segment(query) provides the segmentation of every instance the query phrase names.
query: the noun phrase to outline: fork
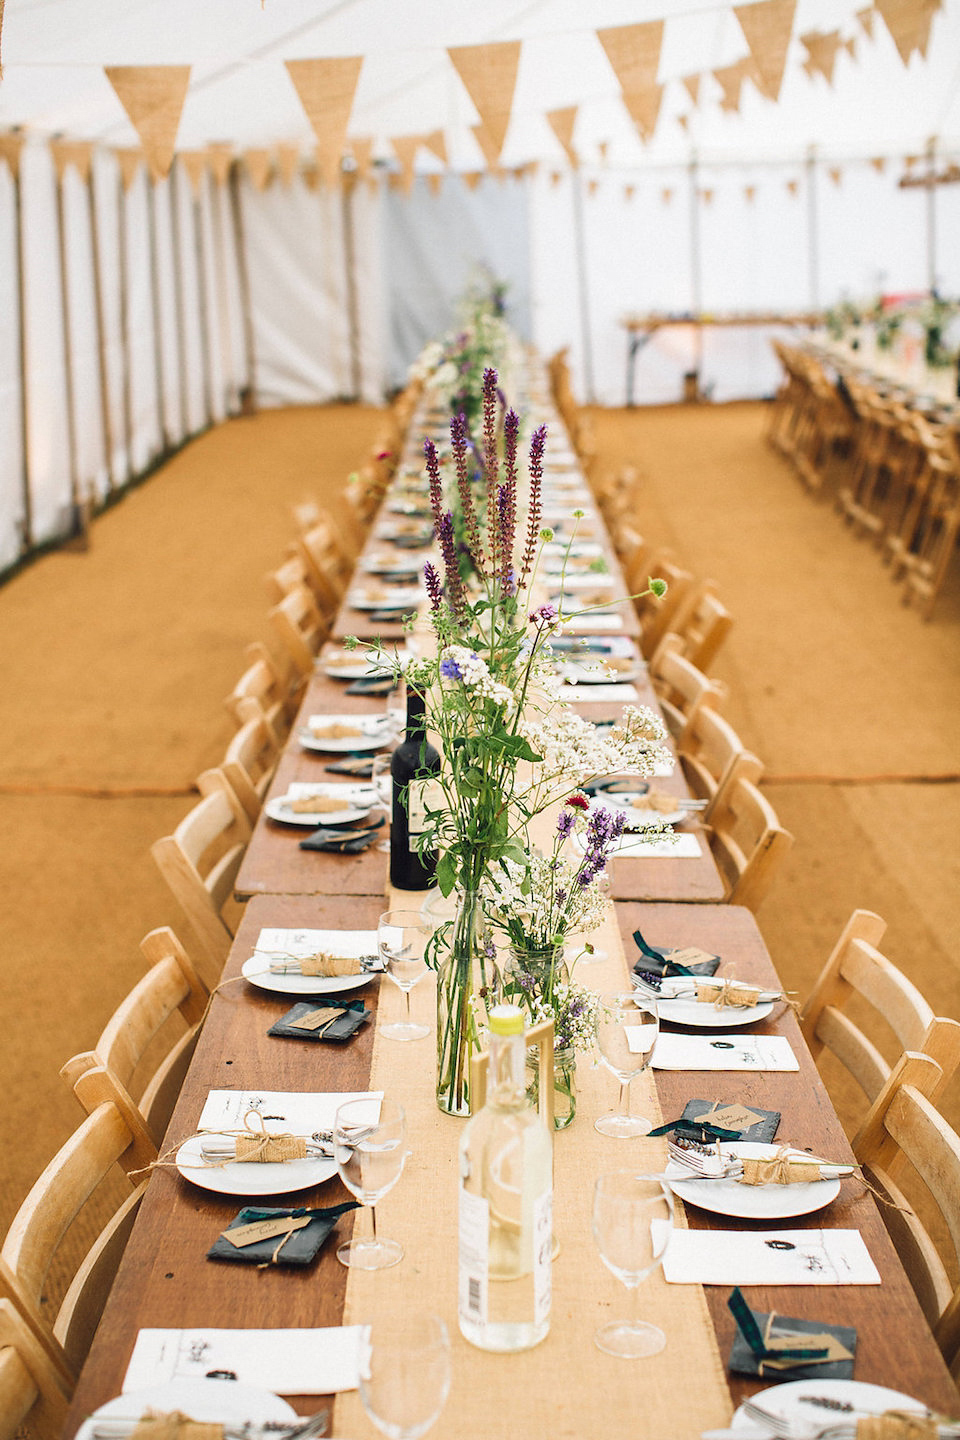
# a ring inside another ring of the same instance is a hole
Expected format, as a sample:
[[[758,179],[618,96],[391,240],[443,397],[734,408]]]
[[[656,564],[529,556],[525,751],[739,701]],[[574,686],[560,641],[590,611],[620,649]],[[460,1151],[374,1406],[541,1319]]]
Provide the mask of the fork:
[[[688,1142],[687,1146],[679,1146],[672,1140],[668,1140],[668,1158],[692,1173],[682,1179],[740,1179],[743,1174],[743,1160],[735,1156],[726,1155],[721,1151],[693,1149],[693,1142]],[[853,1173],[853,1166],[848,1165],[823,1163],[819,1165],[821,1179],[837,1179],[847,1177]],[[800,1161],[813,1160],[805,1152],[797,1151],[796,1158]]]
[[[856,1414],[840,1420],[834,1420],[823,1426],[807,1423],[804,1419],[799,1422],[776,1415],[752,1399],[746,1399],[742,1407],[745,1415],[766,1427],[777,1440],[855,1440],[858,1419],[878,1415],[884,1412],[867,1411],[857,1407]],[[960,1425],[950,1422],[937,1425],[938,1440],[955,1440],[960,1434]],[[925,1413],[917,1411],[918,1419]]]
[[[311,1440],[325,1431],[329,1418],[329,1411],[324,1409],[307,1418],[298,1424],[272,1421],[262,1422],[224,1423],[224,1440]],[[96,1420],[93,1424],[92,1440],[128,1440],[140,1423],[141,1417]]]

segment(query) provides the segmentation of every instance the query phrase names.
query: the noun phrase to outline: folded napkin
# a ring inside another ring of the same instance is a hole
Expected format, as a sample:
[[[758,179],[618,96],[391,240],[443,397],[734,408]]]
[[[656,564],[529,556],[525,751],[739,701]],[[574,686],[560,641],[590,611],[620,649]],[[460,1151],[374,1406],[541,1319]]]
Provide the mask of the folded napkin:
[[[319,1005],[315,1002],[298,1002],[289,1011],[270,1027],[267,1033],[272,1036],[318,1042],[338,1042],[348,1039],[372,1018],[372,1013],[362,1000],[348,1003]]]
[[[651,1063],[654,1069],[680,1071],[767,1071],[790,1072],[799,1071],[799,1064],[786,1036],[731,1033],[705,1035],[663,1032],[658,1037]]]
[[[265,1124],[276,1130],[282,1126],[290,1132],[304,1136],[333,1129],[337,1109],[348,1101],[359,1099],[376,1101],[382,1098],[382,1092],[273,1092],[258,1090],[210,1090],[196,1127],[199,1132],[223,1133],[241,1132],[250,1128],[246,1121],[251,1112],[259,1114]]]
[[[748,1305],[739,1288],[735,1287],[727,1303],[738,1325],[729,1361],[730,1372],[750,1375],[769,1376],[779,1381],[806,1379],[852,1379],[857,1333],[852,1327],[830,1325],[812,1320],[777,1315],[773,1312],[754,1312]]]
[[[367,1343],[366,1326],[249,1330],[210,1328],[140,1330],[122,1386],[123,1393],[160,1386],[180,1378],[203,1378],[213,1370],[230,1372],[239,1382],[286,1395],[318,1395],[356,1389]]]
[[[880,1284],[880,1277],[859,1231],[836,1229],[808,1229],[784,1231],[732,1231],[712,1230],[672,1230],[664,1261],[664,1274],[667,1282],[733,1285],[823,1285]]]
[[[569,703],[584,704],[623,702],[634,702],[639,700],[639,693],[635,685],[629,682],[591,683],[572,683],[566,680],[558,689],[558,698]]]
[[[621,836],[614,849],[614,856],[630,859],[673,858],[698,858],[702,853],[702,848],[696,833],[676,833],[668,829],[664,836],[645,838],[642,832],[638,833],[626,832]]]
[[[277,1264],[303,1266],[313,1262],[341,1215],[359,1207],[359,1202],[349,1201],[332,1207],[306,1209],[302,1207],[283,1209],[251,1206],[241,1209],[207,1253],[207,1259],[261,1266]]]
[[[377,828],[384,823],[382,819],[376,827],[360,830],[333,830],[321,828],[299,842],[299,849],[333,853],[352,854],[361,853],[377,840]]]
[[[616,612],[577,615],[565,623],[565,627],[569,633],[575,634],[622,629],[624,623],[623,616]]]
[[[369,738],[370,730],[359,721],[333,720],[323,716],[310,716],[307,722],[307,727],[313,739],[332,739]]]

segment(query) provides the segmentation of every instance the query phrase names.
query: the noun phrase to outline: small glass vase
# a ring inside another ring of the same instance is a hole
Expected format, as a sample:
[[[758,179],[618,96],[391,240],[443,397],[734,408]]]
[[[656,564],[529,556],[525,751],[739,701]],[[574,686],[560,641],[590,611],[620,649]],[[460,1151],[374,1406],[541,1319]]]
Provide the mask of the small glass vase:
[[[553,1083],[554,1093],[554,1106],[553,1125],[555,1130],[565,1129],[572,1123],[576,1115],[576,1052],[571,1046],[554,1051]],[[539,1101],[539,1057],[536,1048],[531,1048],[527,1055],[527,1065],[529,1076],[526,1093],[532,1105],[537,1108]]]
[[[486,1005],[495,999],[497,987],[496,969],[480,894],[475,891],[460,894],[456,913],[445,938],[446,954],[437,967],[437,1105],[446,1114],[464,1117],[471,1115],[470,1088],[471,1061],[481,1047],[479,1029],[484,1023]]]

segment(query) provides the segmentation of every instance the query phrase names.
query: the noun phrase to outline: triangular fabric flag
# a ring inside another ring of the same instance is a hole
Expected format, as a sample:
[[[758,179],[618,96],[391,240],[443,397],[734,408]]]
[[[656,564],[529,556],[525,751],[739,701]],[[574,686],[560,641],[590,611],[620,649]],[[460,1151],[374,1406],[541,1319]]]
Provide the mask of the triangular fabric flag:
[[[532,160],[527,162],[523,168],[527,176],[531,178],[535,177],[539,171],[540,166],[540,162],[536,160]]]
[[[483,171],[462,172],[461,178],[468,189],[472,191],[476,189],[483,176]]]
[[[140,149],[128,148],[114,150],[120,168],[122,185],[125,192],[129,190],[137,173],[144,161],[143,153]]]
[[[23,136],[17,132],[0,133],[0,160],[5,160],[12,177],[16,179],[19,173],[19,158],[23,143]]]
[[[756,186],[753,185],[749,185],[744,188],[744,196],[747,202],[751,204],[754,202],[756,195]]]
[[[595,178],[591,178],[587,183],[587,194],[592,197],[596,194],[599,187],[599,180]]]
[[[904,65],[908,64],[915,50],[925,57],[927,49],[932,19],[938,7],[934,0],[875,0],[875,8],[884,20]]]
[[[819,73],[818,68],[809,57],[802,62],[802,67],[808,78],[812,81],[815,75]]]
[[[577,168],[579,161],[577,154],[572,142],[573,132],[578,110],[578,106],[574,105],[546,112],[546,118],[558,140],[566,153],[572,167]]]
[[[499,159],[508,128],[522,43],[519,40],[448,48],[448,54],[477,111]]]
[[[873,39],[874,31],[873,27],[874,17],[876,12],[872,5],[855,12],[857,19],[868,38]]]
[[[282,183],[287,189],[291,186],[296,178],[299,170],[300,158],[299,146],[291,145],[278,145],[276,153],[277,170]]]
[[[734,10],[757,68],[764,93],[773,101],[779,100],[796,7],[796,0],[760,0],[760,3],[734,6]]]
[[[443,129],[437,129],[422,137],[422,144],[439,158],[445,166],[448,162],[448,153]]]
[[[71,165],[75,168],[84,182],[89,180],[92,161],[92,142],[61,141],[51,141],[50,149],[58,179],[62,181],[66,169]]]
[[[661,197],[662,203],[665,205],[669,204],[672,200],[674,191],[671,187],[668,187],[661,190]]]
[[[791,179],[786,182],[786,187],[791,196],[797,197],[799,190],[799,182],[795,179]]]
[[[708,205],[712,204],[715,192],[713,188],[702,188],[699,192],[699,196],[705,205]]]
[[[852,36],[844,40],[843,46],[852,60],[856,60],[856,46],[857,44],[856,37]]]
[[[837,54],[843,43],[838,29],[830,32],[811,31],[799,37],[807,51],[809,62],[815,71],[820,72],[831,86]]]
[[[154,65],[150,66],[105,66],[105,73],[139,138],[151,173],[156,180],[168,174],[174,154],[177,132],[189,83],[191,67],[187,65]]]
[[[438,196],[441,192],[443,187],[444,177],[443,172],[432,172],[427,175],[427,183],[430,190],[434,196]]]
[[[405,178],[401,172],[397,171],[391,171],[388,175],[388,184],[390,189],[397,191],[404,190],[408,188],[412,188],[412,181],[410,187],[405,186]]]
[[[563,179],[563,172],[559,170],[555,170],[551,173],[550,182],[552,187],[555,187],[559,185]]]
[[[842,181],[842,170],[840,166],[828,167],[828,175],[835,185],[839,188]]]
[[[340,174],[341,157],[363,57],[327,57],[312,59],[288,60],[285,65],[317,140],[317,158],[324,178],[328,184],[335,184]]]
[[[734,64],[712,71],[714,78],[721,87],[723,95],[720,105],[722,109],[728,112],[739,112],[742,86],[745,76],[744,60],[740,60]]]
[[[907,155],[904,159],[905,166],[909,170],[913,168],[918,162],[920,158],[918,155]]]
[[[609,148],[609,142],[604,140],[597,142],[597,147],[601,162],[605,162],[606,160]]]
[[[627,184],[624,188],[624,197],[627,202],[631,201],[636,193],[636,185],[632,184]]]
[[[412,190],[414,178],[414,162],[416,153],[423,141],[422,134],[391,137],[391,141],[400,166],[400,171],[402,179],[402,188],[408,193]]]
[[[499,147],[489,133],[484,125],[480,124],[470,127],[477,141],[488,167],[492,169],[496,167],[499,156]]]
[[[314,156],[305,161],[301,169],[301,179],[308,190],[315,192],[319,189],[321,180],[320,169]]]
[[[178,151],[176,158],[182,165],[190,183],[192,191],[195,197],[199,195],[203,184],[203,179],[206,173],[209,159],[207,151],[203,150],[196,150],[192,151]]]
[[[689,116],[685,114],[680,114],[676,116],[677,122],[685,133],[689,133]]]
[[[213,142],[207,148],[211,171],[215,181],[219,185],[223,185],[228,180],[234,160],[234,151],[231,142]]]
[[[641,137],[645,142],[651,140],[655,132],[663,94],[663,86],[653,85],[643,91],[631,93],[624,92],[621,98]]]
[[[641,92],[657,84],[664,25],[663,19],[649,22],[599,29],[596,33],[625,95]]]
[[[882,175],[884,173],[886,166],[886,157],[879,156],[871,158],[870,163],[873,168],[877,173]]]
[[[687,91],[695,108],[699,102],[700,78],[700,74],[692,74],[681,78]]]
[[[364,179],[371,174],[372,161],[373,137],[351,137],[349,143],[357,169],[357,173]]]
[[[272,154],[269,150],[257,148],[244,151],[243,157],[244,164],[251,182],[255,189],[259,192],[264,191],[272,176],[274,166]]]

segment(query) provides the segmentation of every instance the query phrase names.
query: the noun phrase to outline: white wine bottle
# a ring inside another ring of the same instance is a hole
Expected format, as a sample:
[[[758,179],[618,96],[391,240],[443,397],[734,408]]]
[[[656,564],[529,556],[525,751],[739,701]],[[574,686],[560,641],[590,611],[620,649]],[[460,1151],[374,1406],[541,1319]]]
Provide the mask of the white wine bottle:
[[[467,1124],[460,1145],[459,1256],[459,1325],[464,1338],[483,1350],[507,1352],[532,1348],[546,1337],[550,1324],[552,1243],[552,1139],[543,1119],[528,1101],[525,1088],[526,1047],[523,1012],[517,1006],[499,1005],[489,1011],[490,1046],[486,1104]]]
[[[436,852],[421,852],[419,841],[425,827],[425,806],[430,797],[429,784],[440,768],[440,755],[425,735],[425,698],[422,692],[408,683],[405,734],[391,758],[392,798],[390,850],[390,879],[393,886],[403,890],[424,890],[433,883],[437,860]]]

